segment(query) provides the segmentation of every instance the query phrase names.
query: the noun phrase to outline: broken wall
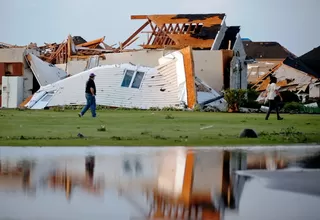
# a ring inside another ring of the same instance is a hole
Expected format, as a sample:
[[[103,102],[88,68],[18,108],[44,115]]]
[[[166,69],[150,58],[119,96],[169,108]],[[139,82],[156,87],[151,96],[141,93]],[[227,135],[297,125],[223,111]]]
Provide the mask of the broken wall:
[[[8,64],[14,64],[10,67],[9,65],[9,70],[11,70],[12,74],[12,76],[23,76],[24,80],[23,85],[24,86],[23,93],[23,99],[25,99],[31,95],[32,95],[33,83],[33,74],[26,61],[24,57],[25,53],[30,53],[35,55],[39,55],[39,52],[35,50],[31,49],[21,48],[7,48],[3,49],[0,49],[0,89],[1,87],[1,80],[3,75],[4,77],[5,73],[5,63]]]
[[[100,61],[100,65],[108,65],[126,63],[133,63],[137,65],[147,66],[152,67],[159,65],[158,61],[161,57],[165,55],[166,51],[164,50],[142,50],[140,51],[127,52],[117,53],[111,53],[105,54],[106,60],[102,60]]]
[[[223,61],[223,54],[221,50],[194,50],[193,53],[194,61],[195,75],[198,77],[212,88],[218,92],[222,90],[224,84],[223,77],[224,70]]]
[[[68,74],[69,75],[74,75],[84,71],[87,64],[87,61],[85,60],[79,60],[75,61],[70,61],[68,62],[66,67],[66,71]]]
[[[320,83],[312,83],[311,85],[310,83],[309,92],[309,98],[316,99],[320,99]]]

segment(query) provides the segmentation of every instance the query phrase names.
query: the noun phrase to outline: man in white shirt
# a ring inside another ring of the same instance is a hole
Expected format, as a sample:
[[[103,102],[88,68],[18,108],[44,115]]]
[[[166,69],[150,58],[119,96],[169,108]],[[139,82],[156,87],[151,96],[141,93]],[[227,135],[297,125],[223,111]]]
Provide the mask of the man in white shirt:
[[[276,84],[277,83],[277,79],[275,77],[271,76],[270,77],[270,83],[268,86],[266,90],[267,91],[267,95],[266,98],[269,103],[269,109],[266,116],[265,120],[268,120],[270,114],[273,109],[275,109],[277,114],[277,120],[284,120],[282,119],[284,118],[280,117],[279,112],[278,102],[276,99],[277,96],[279,96],[281,101],[282,101],[282,99],[281,95],[278,90],[278,88]]]

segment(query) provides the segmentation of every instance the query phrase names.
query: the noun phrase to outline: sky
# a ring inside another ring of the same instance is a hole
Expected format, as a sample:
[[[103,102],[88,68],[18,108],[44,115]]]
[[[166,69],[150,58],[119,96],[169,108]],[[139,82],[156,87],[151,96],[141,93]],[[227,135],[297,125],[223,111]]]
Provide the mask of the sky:
[[[125,41],[131,34],[143,24],[143,20],[130,20],[130,15],[141,14],[145,15],[156,14],[178,14],[213,13],[225,13],[227,17],[226,22],[228,26],[241,26],[241,37],[249,38],[253,41],[276,41],[298,56],[303,54],[320,45],[320,30],[319,26],[320,16],[318,12],[320,5],[320,0],[250,0],[163,0],[159,1],[141,0],[130,1],[126,0],[89,0],[28,0],[0,0],[0,42],[21,45],[25,45],[31,42],[36,42],[39,46],[45,43],[62,42],[70,34],[74,36],[81,36],[89,41],[105,36],[105,42],[110,45]]]

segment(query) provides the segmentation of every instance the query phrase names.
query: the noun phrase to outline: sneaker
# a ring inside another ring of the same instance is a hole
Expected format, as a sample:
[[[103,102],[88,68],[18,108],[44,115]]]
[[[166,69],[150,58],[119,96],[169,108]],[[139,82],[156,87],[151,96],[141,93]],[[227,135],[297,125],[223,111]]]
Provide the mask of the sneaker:
[[[77,114],[79,115],[77,116],[82,117],[82,114],[80,113]]]
[[[277,120],[284,120],[282,119],[284,118],[281,117],[277,118]]]

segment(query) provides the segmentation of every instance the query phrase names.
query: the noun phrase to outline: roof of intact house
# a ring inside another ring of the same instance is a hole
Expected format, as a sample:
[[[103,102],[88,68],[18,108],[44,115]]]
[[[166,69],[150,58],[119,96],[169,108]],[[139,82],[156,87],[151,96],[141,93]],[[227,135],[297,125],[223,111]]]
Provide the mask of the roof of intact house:
[[[253,59],[285,59],[288,57],[293,57],[295,58],[296,56],[285,48],[280,44],[277,42],[259,42],[247,41],[243,41],[243,44],[248,58]]]
[[[231,41],[230,49],[232,49],[233,48],[237,38],[237,35],[240,31],[240,26],[230,26],[232,27],[228,27],[225,33],[225,35],[222,41],[219,49],[229,49],[229,41]]]

